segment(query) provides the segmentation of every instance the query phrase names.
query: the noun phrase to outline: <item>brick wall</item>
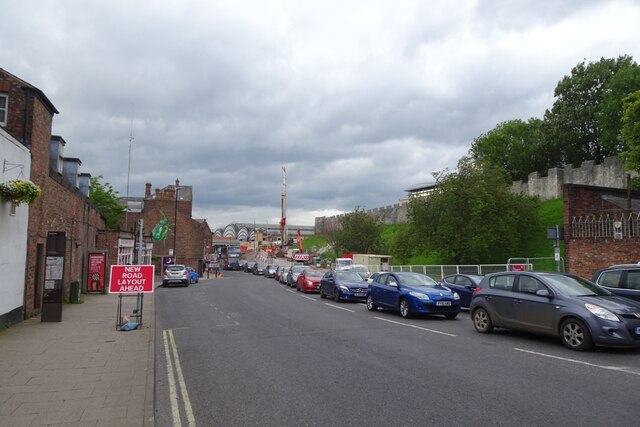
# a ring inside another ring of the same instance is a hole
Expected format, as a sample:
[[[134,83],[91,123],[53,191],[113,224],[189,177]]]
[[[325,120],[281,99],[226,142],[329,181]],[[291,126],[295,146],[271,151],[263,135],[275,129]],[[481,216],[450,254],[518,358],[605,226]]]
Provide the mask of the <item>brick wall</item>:
[[[68,296],[69,284],[73,281],[84,283],[88,251],[102,249],[96,243],[99,230],[104,230],[104,220],[75,186],[69,184],[56,172],[50,172],[50,146],[53,117],[57,110],[40,90],[5,71],[0,68],[0,86],[9,96],[9,106],[6,131],[30,149],[32,157],[30,177],[23,177],[31,180],[42,188],[42,195],[29,207],[29,215],[27,249],[27,265],[25,275],[24,317],[29,317],[38,313],[41,306],[44,280],[47,232],[52,231],[64,231],[66,236],[66,248],[63,283],[65,296]],[[38,250],[39,245],[42,251],[38,257]]]
[[[608,215],[612,216],[630,212],[628,210],[607,200],[611,196],[619,198],[627,198],[627,190],[578,185],[565,185],[563,190],[566,261],[566,270],[583,277],[590,278],[596,270],[613,264],[636,263],[640,260],[640,237],[630,237],[626,236],[621,239],[616,239],[612,237],[579,237],[571,235],[571,225],[573,218],[594,215],[598,217]],[[635,191],[630,193],[633,200],[640,201],[640,192]]]
[[[177,233],[175,237],[175,242],[177,258],[176,263],[185,264],[191,266],[197,270],[205,255],[207,248],[211,249],[212,234],[206,220],[196,220],[191,217],[192,207],[192,200],[178,200],[176,216],[176,206],[175,193],[163,195],[163,192],[156,191],[155,198],[145,198],[143,211],[139,213],[128,213],[128,220],[129,227],[133,226],[140,218],[144,218],[145,231],[143,236],[150,238],[153,227],[164,217],[168,218],[170,230],[164,241],[153,241],[153,254],[159,256],[168,255],[174,244],[174,225],[177,218]],[[157,274],[161,274],[161,260],[154,261]]]

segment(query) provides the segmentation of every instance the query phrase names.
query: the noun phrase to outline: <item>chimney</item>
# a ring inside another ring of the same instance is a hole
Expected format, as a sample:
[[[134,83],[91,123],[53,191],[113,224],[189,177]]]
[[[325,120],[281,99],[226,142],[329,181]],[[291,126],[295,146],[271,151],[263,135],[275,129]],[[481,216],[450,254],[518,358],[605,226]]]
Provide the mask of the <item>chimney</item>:
[[[151,190],[152,184],[147,182],[145,186],[145,199],[150,198],[151,198]]]
[[[80,191],[85,197],[89,197],[89,193],[90,181],[91,175],[88,173],[81,173],[78,175],[79,181],[79,187]]]
[[[80,159],[76,158],[68,158],[64,157],[63,160],[63,175],[67,182],[75,188],[79,188],[78,177],[78,173],[79,167],[81,163]]]

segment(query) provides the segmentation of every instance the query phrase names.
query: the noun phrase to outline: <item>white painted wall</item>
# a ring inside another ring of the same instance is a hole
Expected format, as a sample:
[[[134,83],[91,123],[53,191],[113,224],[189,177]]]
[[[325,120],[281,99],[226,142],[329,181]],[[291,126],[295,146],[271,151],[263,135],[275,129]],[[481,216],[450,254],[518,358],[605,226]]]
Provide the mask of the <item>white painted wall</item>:
[[[15,216],[11,214],[12,203],[0,200],[0,316],[22,306],[24,298],[26,260],[27,252],[28,205],[24,204],[18,205],[15,210]],[[31,152],[0,127],[0,182],[4,183],[14,179],[30,179]]]

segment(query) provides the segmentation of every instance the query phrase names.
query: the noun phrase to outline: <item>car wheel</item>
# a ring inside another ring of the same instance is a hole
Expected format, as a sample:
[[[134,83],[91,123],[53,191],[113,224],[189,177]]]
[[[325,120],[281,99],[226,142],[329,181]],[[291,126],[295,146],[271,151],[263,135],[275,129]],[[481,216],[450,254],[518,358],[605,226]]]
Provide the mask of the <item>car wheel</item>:
[[[563,322],[560,328],[560,335],[563,343],[568,349],[579,351],[584,351],[590,349],[593,345],[590,332],[583,322],[574,318],[570,318]]]
[[[378,307],[377,306],[374,302],[372,296],[370,295],[368,295],[366,299],[366,306],[369,311],[376,311]]]
[[[320,298],[325,299],[326,297],[326,295],[325,295],[323,286],[320,286],[320,290],[319,288],[320,294]]]
[[[493,327],[490,317],[487,311],[482,308],[477,308],[473,313],[472,317],[474,326],[477,331],[481,333],[488,333],[492,331]]]
[[[335,303],[336,302],[340,302],[339,291],[339,290],[334,288],[334,295],[333,295]]]
[[[456,314],[449,314],[445,315],[446,319],[452,320],[456,318],[458,314],[459,313],[454,313]]]
[[[408,301],[404,298],[402,298],[400,302],[400,315],[404,318],[410,318],[412,313],[411,313]]]
[[[190,281],[186,281],[184,285],[186,287],[188,287],[190,285]]]

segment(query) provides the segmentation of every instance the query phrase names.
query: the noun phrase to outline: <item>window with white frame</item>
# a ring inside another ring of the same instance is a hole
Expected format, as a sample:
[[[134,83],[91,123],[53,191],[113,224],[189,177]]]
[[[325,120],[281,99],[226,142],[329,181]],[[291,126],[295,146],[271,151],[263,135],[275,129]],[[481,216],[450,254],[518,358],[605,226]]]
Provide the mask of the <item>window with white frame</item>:
[[[6,126],[5,125],[7,124],[8,108],[8,95],[0,93],[0,125]]]
[[[134,244],[133,240],[122,239],[118,239],[118,252],[117,265],[133,265],[133,256]]]

